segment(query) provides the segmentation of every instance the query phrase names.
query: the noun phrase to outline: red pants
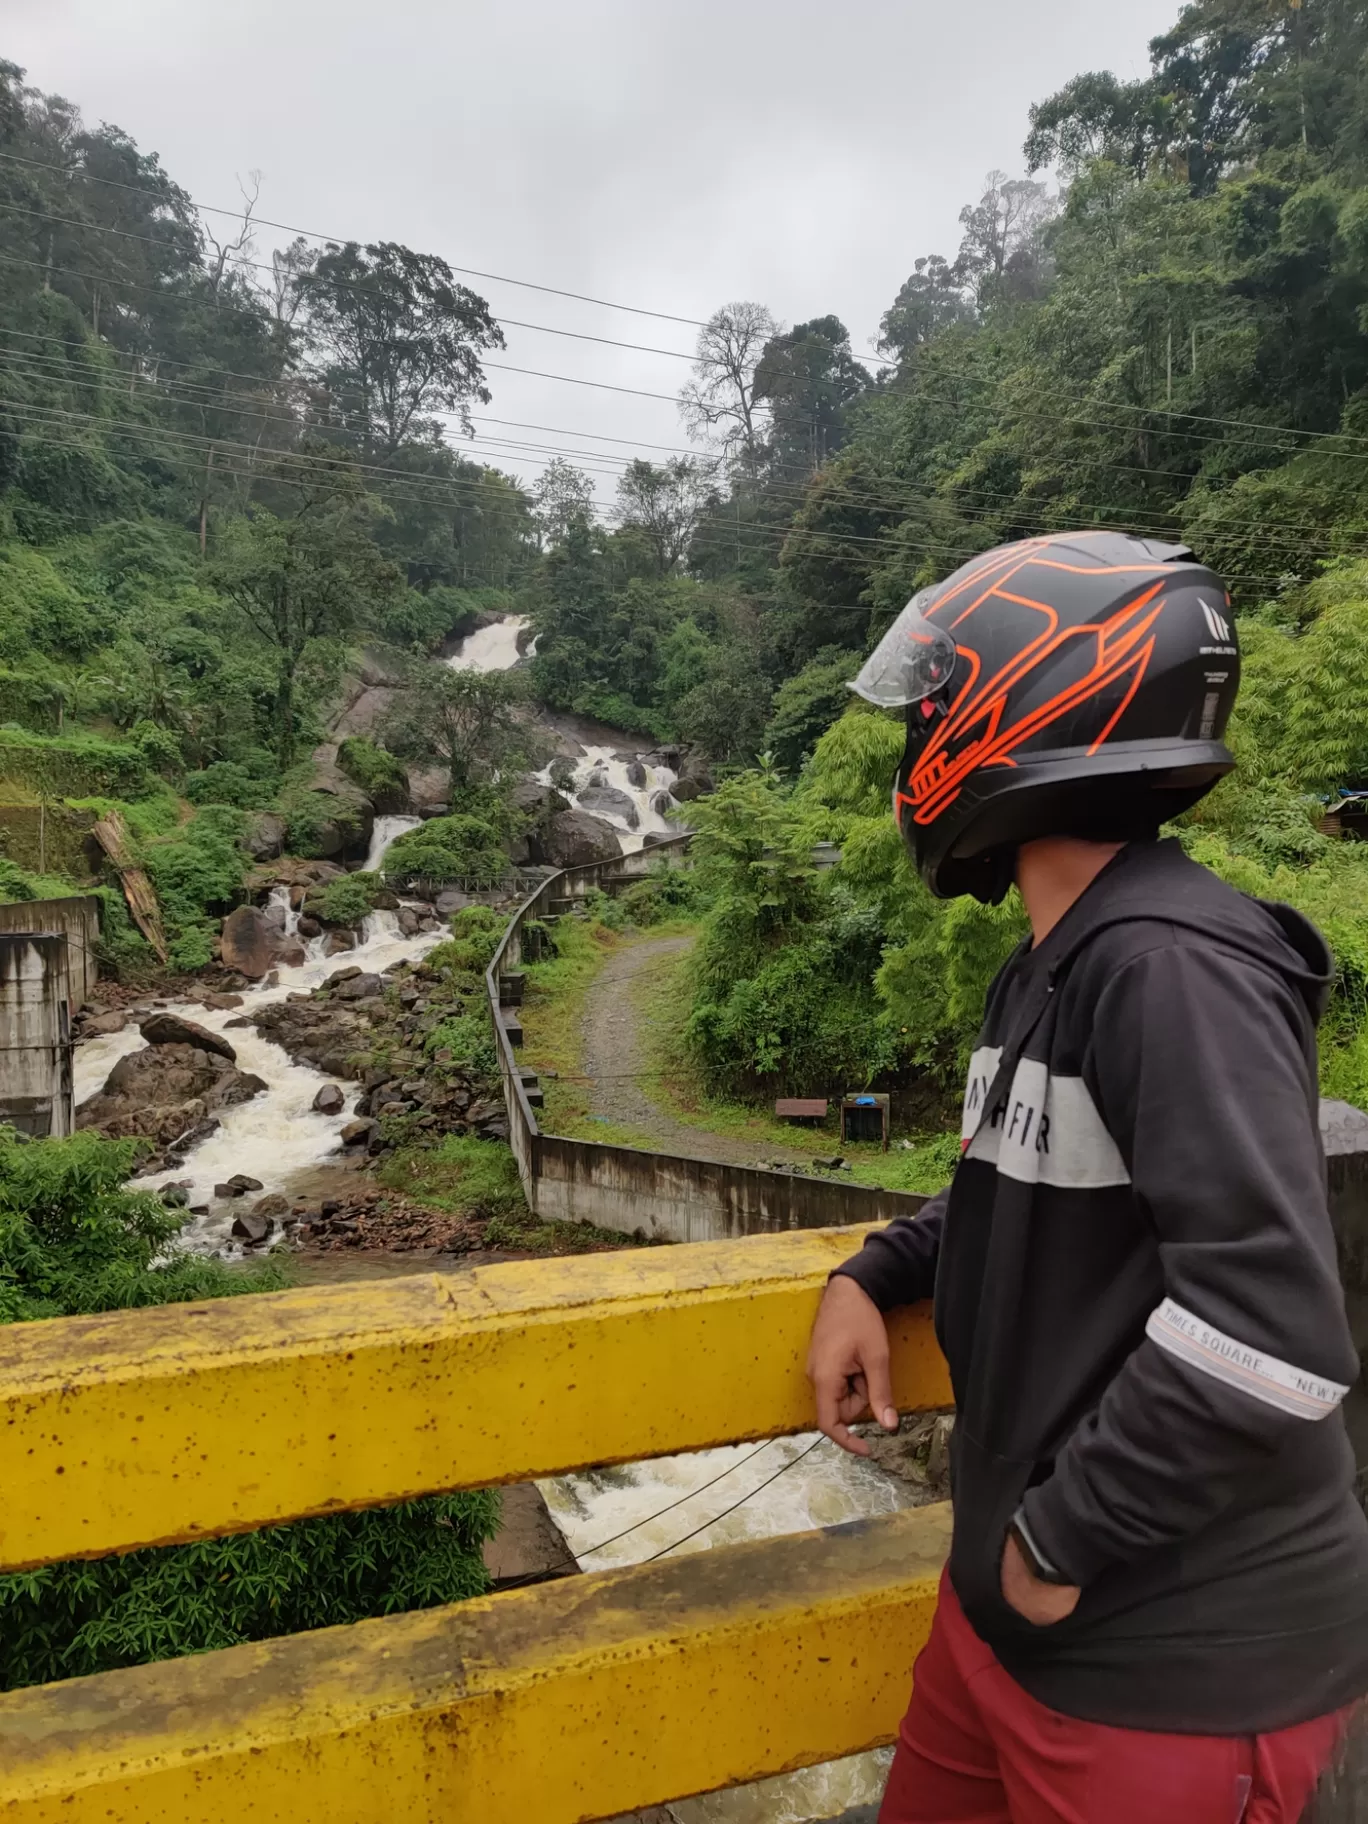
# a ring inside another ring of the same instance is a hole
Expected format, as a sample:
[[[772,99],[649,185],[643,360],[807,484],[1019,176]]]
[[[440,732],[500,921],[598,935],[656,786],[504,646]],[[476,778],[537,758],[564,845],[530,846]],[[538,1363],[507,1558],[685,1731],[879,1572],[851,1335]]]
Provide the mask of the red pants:
[[[1343,1713],[1272,1734],[1242,1737],[1190,1736],[1107,1727],[1068,1717],[1041,1705],[1010,1677],[971,1628],[946,1576],[930,1638],[916,1662],[914,1693],[902,1726],[879,1824],[1249,1824],[1296,1824],[1336,1746],[1346,1720]]]

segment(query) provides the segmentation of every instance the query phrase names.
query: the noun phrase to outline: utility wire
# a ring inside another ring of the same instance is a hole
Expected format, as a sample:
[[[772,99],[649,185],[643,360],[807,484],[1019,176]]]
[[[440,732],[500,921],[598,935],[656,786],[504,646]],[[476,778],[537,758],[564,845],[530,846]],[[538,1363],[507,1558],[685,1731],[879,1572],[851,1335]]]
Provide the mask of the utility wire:
[[[949,497],[930,487],[913,483],[890,484],[885,491],[852,490],[843,493],[841,499],[892,511],[902,511],[918,502],[940,500],[972,517],[973,509],[966,506],[966,497],[982,501],[1001,501],[1016,523],[1042,525],[1054,529],[1094,526],[1098,515],[1081,510],[1073,514],[1026,512],[1021,495],[975,487]],[[189,401],[190,408],[232,410],[241,417],[285,424],[296,430],[300,421],[295,413],[243,402],[232,404],[213,394],[211,389],[173,381],[183,391],[210,393],[208,402]],[[591,461],[624,463],[628,460],[597,451],[583,452],[558,446],[532,445],[509,439],[487,437],[470,447],[505,448],[552,457],[578,456]],[[1156,507],[1131,509],[1126,524],[1168,535],[1175,516]],[[1301,533],[1290,539],[1263,540],[1265,548],[1305,549],[1309,542],[1332,551],[1339,548],[1333,541]],[[36,364],[40,371],[54,363],[56,358],[0,348],[0,356],[20,368]],[[767,498],[807,499],[809,482],[771,483],[766,490]],[[154,382],[142,397],[160,405],[183,403]],[[1231,524],[1260,524],[1258,514],[1236,516]],[[440,486],[444,478],[427,476],[427,480]],[[615,471],[601,468],[593,472],[609,474]],[[18,410],[46,408],[18,406]]]
[[[10,403],[7,408],[13,415],[44,428],[84,425],[147,444],[161,442],[178,449],[229,456],[235,451],[248,454],[254,467],[244,471],[219,463],[219,473],[259,477],[266,462],[306,474],[316,460],[306,452],[275,450],[263,454],[258,447],[229,439],[124,420],[112,421],[93,414],[46,406]],[[746,540],[753,549],[757,543],[808,544],[826,551],[852,546],[886,549],[899,530],[895,525],[876,535],[798,526],[768,528],[749,523],[734,528],[717,521],[702,534],[715,537],[719,549]],[[387,465],[349,460],[346,465],[360,475],[394,477],[389,490],[396,498],[447,499],[454,490],[487,499],[488,484],[456,478],[426,477]],[[1059,524],[1059,517],[1008,510],[1006,515],[1017,527],[1034,528],[1038,534],[1082,529]],[[1268,536],[1248,543],[1273,555],[1303,552],[1310,542],[1304,535],[1289,539]],[[1145,516],[1133,513],[1114,529],[1132,528],[1168,536],[1171,521],[1145,522]],[[924,537],[918,544],[927,552],[961,553],[962,546]],[[958,510],[967,524],[989,524],[993,514],[959,506]],[[622,509],[592,509],[603,524],[624,521]],[[888,512],[938,496],[928,496],[881,503]],[[1361,555],[1361,547],[1325,545],[1326,550]],[[1082,524],[1097,530],[1097,516],[1089,516]]]
[[[1336,431],[1312,431],[1194,412],[1148,404],[1133,404],[1122,401],[1105,402],[1106,409],[1136,413],[1146,416],[1185,420],[1189,422],[1223,426],[1242,431],[1257,431],[1281,437],[1294,437],[1315,440],[1330,438],[1358,444],[1368,448],[1368,439]],[[7,205],[14,212],[76,228],[86,232],[115,234],[165,248],[168,243],[155,237],[145,236],[107,225],[51,216],[47,211],[24,209],[21,205]],[[581,336],[576,332],[554,329],[547,326],[512,322],[511,326],[520,327],[610,344],[696,362],[697,357],[683,352],[643,348],[639,345],[613,343],[612,339]],[[70,269],[58,269],[37,261],[16,261],[40,270],[61,270],[92,283],[120,283],[133,289],[157,290],[132,280],[74,272]],[[941,366],[937,371],[941,374],[972,381],[977,384],[991,383],[991,378],[975,370],[955,369]],[[229,256],[227,263],[243,265],[274,273],[274,266],[248,260],[244,256]],[[673,316],[668,313],[643,311],[638,314],[657,316],[698,327],[706,327],[702,320]],[[336,237],[327,237],[312,231],[285,228],[285,231],[303,234],[308,238],[336,241]],[[1098,403],[1061,395],[1061,404],[1093,404],[1095,410]],[[555,288],[539,286],[533,288],[569,297],[583,297],[583,294],[559,291]],[[604,300],[584,299],[611,308],[633,309],[637,307],[609,305]],[[136,186],[117,185],[146,197],[149,193]],[[331,280],[326,282],[338,287],[364,289],[364,287],[348,287],[347,281]],[[286,227],[263,218],[254,218],[264,226]],[[243,210],[233,211],[214,211],[242,219]],[[113,181],[89,176],[89,181],[104,183]],[[1139,427],[1117,425],[1109,428],[1125,430]],[[565,376],[548,375],[540,377],[565,379]],[[40,161],[20,161],[16,162],[36,164]],[[0,154],[0,158],[14,157],[8,154]],[[477,274],[476,276],[493,277],[497,275]],[[1207,440],[1225,442],[1227,438]],[[61,167],[45,166],[52,171]],[[474,269],[452,268],[469,272]],[[528,371],[512,369],[507,371]]]
[[[706,327],[706,321],[602,299],[586,294],[446,262],[455,272],[607,308],[700,328]],[[74,170],[0,151],[0,160],[32,168],[45,170],[68,179],[78,177],[83,181],[134,193],[159,206],[168,206],[145,187],[101,177],[82,169]],[[251,220],[256,225],[338,245],[361,245],[355,237],[330,235],[297,227],[254,215]],[[243,208],[232,210],[187,200],[198,213],[219,215],[235,220],[243,220]]]

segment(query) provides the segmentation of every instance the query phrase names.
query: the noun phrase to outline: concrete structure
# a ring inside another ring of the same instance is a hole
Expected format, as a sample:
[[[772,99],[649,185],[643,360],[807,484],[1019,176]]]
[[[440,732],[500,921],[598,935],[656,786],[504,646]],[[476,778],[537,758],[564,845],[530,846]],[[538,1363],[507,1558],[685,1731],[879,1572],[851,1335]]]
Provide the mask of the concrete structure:
[[[402,1817],[406,1824],[578,1824],[843,1756],[893,1739],[950,1540],[948,1507],[939,1505],[818,1531],[729,1546],[455,1604],[0,1695],[0,1811],[15,1824],[231,1824],[289,1814],[347,1824]],[[12,1326],[0,1364],[0,1408],[11,1474],[0,1511],[0,1569],[231,1532],[274,1520],[812,1428],[814,1413],[802,1359],[827,1275],[853,1239],[843,1231],[581,1257]],[[950,1392],[925,1306],[893,1318],[892,1389],[902,1409],[940,1407]]]
[[[0,904],[0,932],[39,932],[64,934],[67,939],[67,961],[70,1005],[73,1013],[92,999],[98,973],[96,949],[100,933],[100,901],[95,895],[74,895],[54,899]]]
[[[66,936],[48,932],[0,931],[0,1120],[33,1137],[65,1136],[73,1132],[72,1051]]]
[[[816,1229],[887,1221],[898,1215],[916,1215],[926,1200],[920,1196],[844,1182],[542,1134],[515,1056],[521,1028],[504,1002],[503,980],[516,973],[524,959],[523,931],[575,904],[597,888],[609,890],[645,875],[654,864],[685,865],[690,836],[686,835],[610,861],[564,870],[542,883],[512,917],[485,978],[495,1031],[512,1146],[529,1206],[544,1220],[585,1221],[626,1233],[684,1242],[793,1229]]]

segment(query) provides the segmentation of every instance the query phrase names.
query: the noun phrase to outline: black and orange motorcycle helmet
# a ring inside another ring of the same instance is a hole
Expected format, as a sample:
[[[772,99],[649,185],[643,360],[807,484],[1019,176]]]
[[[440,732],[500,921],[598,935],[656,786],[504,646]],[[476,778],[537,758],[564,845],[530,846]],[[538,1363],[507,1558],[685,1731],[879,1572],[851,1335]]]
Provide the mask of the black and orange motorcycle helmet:
[[[1052,833],[1112,841],[1153,836],[1163,822],[1195,804],[1235,763],[1222,739],[1239,685],[1239,654],[1226,587],[1187,548],[1107,531],[1038,537],[982,554],[908,603],[850,687],[870,704],[907,712],[907,744],[894,789],[894,817],[925,881],[939,898],[970,894],[986,903],[999,903],[1013,880],[1017,846]]]

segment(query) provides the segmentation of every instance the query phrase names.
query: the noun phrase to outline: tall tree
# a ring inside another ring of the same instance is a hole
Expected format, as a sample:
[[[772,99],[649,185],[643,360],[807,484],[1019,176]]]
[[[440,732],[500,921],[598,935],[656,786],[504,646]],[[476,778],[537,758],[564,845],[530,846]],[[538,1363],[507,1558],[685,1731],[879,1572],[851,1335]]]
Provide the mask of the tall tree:
[[[972,287],[980,307],[1013,293],[1031,295],[1036,289],[1041,256],[1040,233],[1058,209],[1045,184],[1028,179],[1012,179],[997,169],[989,173],[979,201],[962,209],[959,219],[964,231],[955,271],[962,281]]]
[[[939,254],[916,260],[913,273],[903,284],[892,305],[881,320],[878,351],[902,363],[949,326],[971,320],[974,314],[971,298],[967,297],[961,275]]]
[[[554,457],[544,469],[533,490],[535,518],[544,547],[562,545],[576,526],[588,526],[592,522],[595,486],[589,476],[562,457]]]
[[[484,673],[428,663],[416,668],[397,697],[381,731],[387,746],[401,758],[420,761],[437,758],[447,769],[451,809],[458,812],[473,789],[492,781],[521,754],[524,736],[515,713],[521,694],[516,680],[506,673]]]
[[[825,316],[795,326],[792,330],[770,338],[755,369],[754,392],[757,399],[767,402],[771,412],[774,455],[781,470],[798,473],[816,471],[840,446],[844,438],[844,408],[870,384],[870,375],[851,353],[849,332],[836,316]]]
[[[294,283],[305,307],[309,333],[317,351],[325,381],[341,405],[346,421],[368,454],[391,457],[422,420],[439,411],[455,412],[468,434],[470,400],[489,403],[478,352],[504,346],[504,339],[484,300],[456,281],[448,265],[436,256],[419,254],[392,241],[365,245],[330,245],[311,268],[300,272]]]
[[[617,491],[623,526],[637,526],[650,542],[661,576],[673,571],[685,556],[709,488],[708,476],[701,466],[688,458],[672,458],[660,467],[640,458],[633,461],[619,480]]]
[[[319,450],[280,466],[272,493],[280,512],[261,508],[226,525],[211,573],[219,589],[237,606],[251,630],[273,650],[276,678],[274,720],[277,761],[283,770],[293,763],[298,740],[296,682],[303,661],[322,641],[343,638],[367,617],[379,618],[400,581],[394,567],[384,559],[370,535],[378,506],[363,488],[352,464],[331,451]]]
[[[689,433],[713,443],[729,463],[754,482],[763,462],[767,414],[756,392],[755,372],[767,344],[781,333],[781,326],[763,304],[738,300],[719,309],[699,331],[693,375],[680,394],[680,411]]]

